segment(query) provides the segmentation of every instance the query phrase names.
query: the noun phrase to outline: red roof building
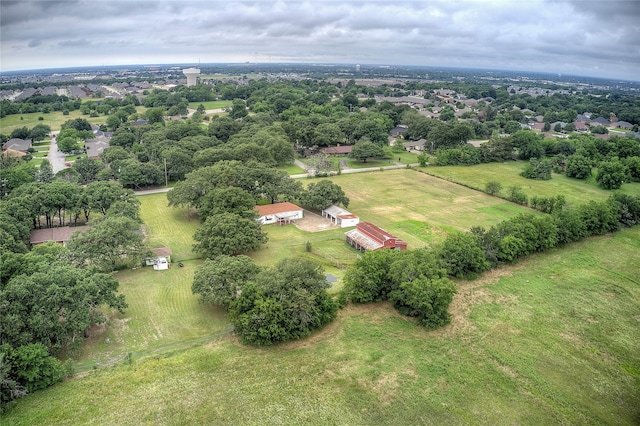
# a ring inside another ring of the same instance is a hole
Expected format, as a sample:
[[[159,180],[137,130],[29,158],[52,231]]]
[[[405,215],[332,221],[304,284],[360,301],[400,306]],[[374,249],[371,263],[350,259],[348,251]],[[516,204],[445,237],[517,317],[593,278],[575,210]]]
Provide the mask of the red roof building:
[[[295,204],[287,202],[255,206],[254,209],[258,212],[259,216],[258,221],[262,224],[268,224],[277,223],[282,225],[285,224],[295,223],[296,220],[303,218],[303,209]]]
[[[355,229],[345,233],[347,243],[358,250],[363,252],[381,249],[386,249],[407,250],[407,243],[400,239],[390,234],[386,231],[368,222],[360,222]]]

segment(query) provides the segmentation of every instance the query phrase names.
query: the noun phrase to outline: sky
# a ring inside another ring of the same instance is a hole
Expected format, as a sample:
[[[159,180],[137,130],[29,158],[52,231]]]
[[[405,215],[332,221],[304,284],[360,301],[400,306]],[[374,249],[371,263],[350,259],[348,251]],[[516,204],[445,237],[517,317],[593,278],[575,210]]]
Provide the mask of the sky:
[[[106,1],[0,1],[0,71],[104,65],[272,62],[370,64],[500,69],[558,73],[640,81],[640,1],[596,0],[564,1],[545,0],[387,1],[334,1],[330,0],[290,1]]]

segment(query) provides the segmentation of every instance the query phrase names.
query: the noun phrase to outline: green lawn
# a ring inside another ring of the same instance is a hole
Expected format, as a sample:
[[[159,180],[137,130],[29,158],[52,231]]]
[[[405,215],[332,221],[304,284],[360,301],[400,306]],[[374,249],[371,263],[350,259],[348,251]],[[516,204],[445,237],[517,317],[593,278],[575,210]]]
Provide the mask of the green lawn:
[[[427,331],[385,304],[346,307],[332,324],[304,340],[263,349],[244,347],[231,337],[185,350],[141,359],[134,353],[132,362],[98,370],[21,399],[3,419],[3,424],[24,425],[245,424],[249,425],[312,424],[386,425],[391,424],[596,424],[634,425],[640,417],[640,326],[640,288],[637,266],[640,262],[640,226],[611,236],[599,237],[523,260],[518,264],[485,274],[474,281],[461,281],[451,309],[453,323],[439,330]],[[148,305],[158,303],[152,295]]]
[[[200,104],[204,105],[206,111],[207,110],[218,109],[230,107],[232,105],[232,101],[228,100],[221,100],[219,101],[194,102],[189,102],[189,107],[192,108],[197,109]]]
[[[581,204],[591,200],[605,200],[612,192],[600,188],[595,181],[595,170],[593,176],[586,181],[570,178],[560,174],[552,174],[551,181],[542,181],[527,179],[519,175],[526,163],[519,161],[504,164],[498,163],[483,164],[472,166],[432,166],[421,169],[425,172],[455,182],[459,182],[467,186],[483,190],[488,181],[497,181],[501,183],[503,188],[502,193],[506,194],[506,188],[518,184],[528,196],[543,196],[564,195],[570,204]],[[619,189],[625,193],[640,196],[640,182],[626,183]]]
[[[282,170],[286,172],[290,175],[303,174],[307,173],[305,172],[307,171],[299,167],[294,164],[287,164],[285,165],[281,165],[277,167],[278,170]]]

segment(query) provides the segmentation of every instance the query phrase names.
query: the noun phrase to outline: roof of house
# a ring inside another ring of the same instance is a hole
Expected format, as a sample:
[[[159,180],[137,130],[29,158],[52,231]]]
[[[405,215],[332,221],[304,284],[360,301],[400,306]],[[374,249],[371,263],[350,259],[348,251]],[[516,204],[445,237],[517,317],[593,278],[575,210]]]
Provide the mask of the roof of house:
[[[26,152],[32,145],[32,140],[28,139],[12,138],[3,144],[3,150],[11,149],[17,151]]]
[[[629,128],[629,129],[633,127],[634,126],[630,123],[625,121],[620,121],[616,123],[616,126],[622,128]]]
[[[352,214],[348,211],[340,207],[335,205],[332,205],[323,210],[325,211],[324,212],[334,217],[347,218],[357,218],[357,216]]]
[[[349,231],[344,234],[349,238],[354,241],[360,246],[364,247],[367,250],[371,251],[379,249],[383,247],[383,244],[368,236],[360,232],[358,228]]]
[[[329,147],[321,148],[320,151],[326,154],[347,154],[351,153],[353,147],[349,145],[345,145],[347,146],[341,146]]]
[[[284,213],[294,211],[300,211],[304,209],[292,203],[288,202],[279,203],[266,205],[255,206],[254,209],[257,210],[260,216],[274,215],[280,213]]]
[[[597,118],[591,121],[591,124],[605,125],[609,125],[610,123],[610,121],[604,118],[600,117]]]
[[[38,244],[50,241],[59,242],[65,243],[64,242],[68,241],[72,234],[77,231],[83,232],[84,231],[91,228],[90,226],[79,226],[73,227],[68,226],[64,227],[51,228],[39,229],[35,229],[31,231],[30,244]]]
[[[422,147],[425,145],[426,141],[425,139],[421,139],[417,141],[405,142],[404,141],[403,146],[406,148],[413,148]]]
[[[108,140],[102,140],[97,138],[85,141],[85,145],[87,152],[87,156],[90,158],[95,158],[99,157],[106,148],[110,146]]]

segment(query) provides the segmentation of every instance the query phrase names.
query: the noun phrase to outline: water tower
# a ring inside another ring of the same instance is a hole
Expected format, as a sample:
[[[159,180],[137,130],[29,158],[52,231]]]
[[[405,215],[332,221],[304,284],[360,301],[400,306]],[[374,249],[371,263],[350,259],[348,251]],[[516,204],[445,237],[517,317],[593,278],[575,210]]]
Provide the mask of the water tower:
[[[196,68],[186,68],[188,69],[183,69],[183,73],[187,78],[187,85],[188,87],[196,85],[197,81],[197,78],[200,73],[200,69]]]

